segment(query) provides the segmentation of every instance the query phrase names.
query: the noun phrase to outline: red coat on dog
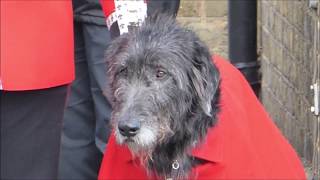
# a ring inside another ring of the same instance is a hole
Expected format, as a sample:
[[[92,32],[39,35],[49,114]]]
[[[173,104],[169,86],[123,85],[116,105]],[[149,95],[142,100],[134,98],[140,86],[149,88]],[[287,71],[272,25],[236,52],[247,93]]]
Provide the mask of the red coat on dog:
[[[225,60],[217,56],[214,57],[215,63],[220,71],[221,77],[221,110],[218,116],[218,121],[216,126],[210,129],[205,140],[202,145],[193,150],[192,155],[196,157],[207,161],[207,163],[198,166],[192,170],[197,179],[306,179],[303,167],[295,151],[284,137],[268,115],[256,97],[241,73]],[[115,137],[111,135],[100,170],[99,179],[151,179],[147,175],[145,169],[131,155],[127,147],[116,144]]]

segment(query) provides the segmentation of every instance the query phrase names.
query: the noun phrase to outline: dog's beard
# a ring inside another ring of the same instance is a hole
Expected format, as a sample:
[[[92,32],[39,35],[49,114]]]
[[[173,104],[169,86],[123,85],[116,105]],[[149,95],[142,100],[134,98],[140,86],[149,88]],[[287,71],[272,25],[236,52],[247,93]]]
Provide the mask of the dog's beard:
[[[149,160],[153,161],[152,160],[152,154],[154,150],[156,142],[157,142],[157,137],[158,131],[154,129],[148,128],[141,128],[139,133],[136,136],[128,138],[120,134],[119,130],[116,128],[115,134],[116,138],[118,144],[125,145],[127,146],[132,154],[133,157],[138,157],[141,163],[141,165],[146,166]]]
[[[115,128],[115,136],[118,144],[127,146],[131,152],[133,156],[137,157],[141,158],[140,159],[143,163],[144,164],[149,160],[153,161],[152,155],[156,146],[165,141],[174,134],[173,132],[167,123],[163,123],[161,124],[157,124],[160,126],[156,127],[151,127],[147,126],[143,127],[140,129],[138,134],[133,137],[127,138],[129,137],[124,136],[119,132],[118,128]]]
[[[144,124],[140,129],[138,134],[132,137],[128,137],[121,135],[117,126],[116,123],[114,124],[115,134],[116,139],[118,144],[123,145],[127,145],[131,152],[136,155],[138,156],[143,154],[143,155],[152,153],[156,145],[158,145],[165,141],[174,134],[170,127],[170,118],[166,116],[160,116],[153,118],[146,118],[149,119],[155,119],[154,121],[150,122],[147,123],[149,124]],[[158,123],[161,122],[163,123]]]
[[[152,152],[153,149],[157,141],[158,131],[158,130],[153,128],[147,127],[142,127],[139,131],[139,133],[133,137],[128,137],[121,135],[118,129],[119,128],[115,128],[115,133],[116,139],[118,144],[125,145],[127,145],[130,150],[133,154],[137,156],[141,155],[150,154],[147,152]]]

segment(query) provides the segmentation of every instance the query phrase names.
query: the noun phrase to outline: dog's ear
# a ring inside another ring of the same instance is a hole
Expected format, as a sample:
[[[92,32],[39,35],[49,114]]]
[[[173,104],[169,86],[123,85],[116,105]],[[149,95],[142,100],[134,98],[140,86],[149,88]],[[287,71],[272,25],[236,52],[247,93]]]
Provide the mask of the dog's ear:
[[[128,44],[129,38],[128,34],[124,34],[116,38],[109,44],[105,54],[105,58],[108,72],[111,71],[112,71],[113,65],[114,65],[118,62],[117,57],[120,53],[124,51],[124,49],[128,47]]]
[[[194,89],[196,93],[197,99],[199,104],[203,110],[208,116],[212,116],[212,105],[211,103],[217,92],[219,88],[219,84],[220,78],[218,70],[212,62],[212,58],[207,47],[200,41],[194,41],[194,54],[192,63],[191,78],[191,82]]]
[[[107,75],[107,83],[105,88],[104,89],[103,93],[107,98],[111,104],[112,105],[113,105],[115,98],[114,100],[113,93],[112,84],[114,81],[115,74],[116,72],[116,68],[120,62],[120,57],[128,46],[129,38],[128,34],[124,34],[116,38],[109,44],[105,54],[105,60]]]

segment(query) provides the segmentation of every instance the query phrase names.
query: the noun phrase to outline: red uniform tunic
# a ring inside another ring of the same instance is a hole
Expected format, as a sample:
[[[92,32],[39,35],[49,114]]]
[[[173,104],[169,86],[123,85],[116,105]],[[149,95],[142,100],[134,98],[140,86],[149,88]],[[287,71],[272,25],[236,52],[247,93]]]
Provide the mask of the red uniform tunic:
[[[225,60],[216,56],[215,63],[219,69],[221,74],[221,111],[218,115],[218,121],[216,126],[210,129],[203,144],[193,150],[192,155],[202,159],[207,160],[207,163],[198,166],[192,170],[198,179],[306,179],[303,167],[295,151],[284,137],[268,115],[256,97],[241,73]],[[143,168],[137,161],[133,162],[131,154],[125,146],[120,146],[116,144],[114,135],[110,137],[100,171],[99,179],[148,179],[146,172]]]
[[[1,56],[0,89],[9,90],[26,90],[47,88],[61,85],[69,83],[74,79],[73,46],[73,21],[72,4],[71,0],[55,1],[43,1],[5,0],[1,1]]]

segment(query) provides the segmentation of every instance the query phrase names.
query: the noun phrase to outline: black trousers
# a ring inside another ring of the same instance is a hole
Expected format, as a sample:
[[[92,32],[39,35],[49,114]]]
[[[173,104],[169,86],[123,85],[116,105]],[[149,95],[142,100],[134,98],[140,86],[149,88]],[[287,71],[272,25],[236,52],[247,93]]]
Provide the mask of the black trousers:
[[[69,180],[96,179],[109,133],[111,129],[109,126],[109,120],[111,113],[111,107],[102,92],[106,85],[106,65],[104,57],[104,53],[110,40],[110,35],[107,27],[94,24],[79,22],[75,22],[74,30],[75,36],[75,58],[76,78],[71,86],[71,90],[64,116],[64,121],[61,145],[61,152],[59,168],[59,179],[64,179]]]
[[[62,86],[58,87],[40,90],[22,91],[0,91],[1,101],[1,147],[1,169],[0,180],[11,179],[21,179],[36,180],[57,179],[57,173],[60,144],[60,137],[62,125],[62,120],[67,92],[67,86]]]

